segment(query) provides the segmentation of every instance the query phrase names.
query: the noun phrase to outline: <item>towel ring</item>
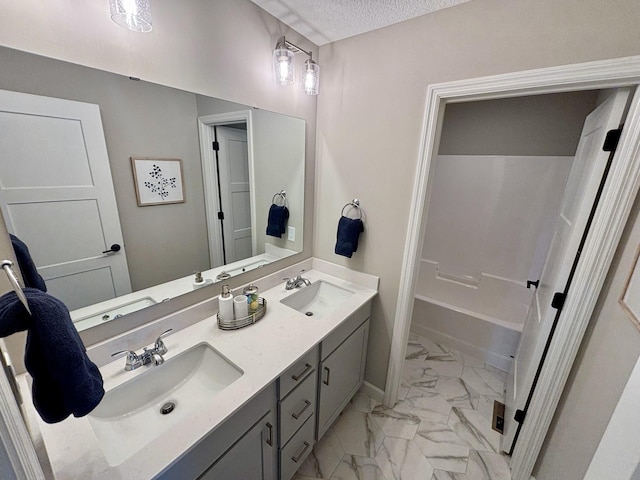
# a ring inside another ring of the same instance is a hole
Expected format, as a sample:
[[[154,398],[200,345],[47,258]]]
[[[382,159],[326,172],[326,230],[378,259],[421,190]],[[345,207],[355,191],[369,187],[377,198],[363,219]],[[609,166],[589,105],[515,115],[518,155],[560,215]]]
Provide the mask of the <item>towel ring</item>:
[[[4,270],[11,284],[13,289],[29,314],[31,315],[27,299],[24,292],[19,284],[14,272],[12,268],[13,263],[9,260],[3,260],[0,265]]]
[[[355,199],[354,199],[350,202],[344,205],[341,212],[341,216],[344,216],[345,208],[350,207],[355,208],[357,211],[359,216],[358,219],[362,219],[362,211],[360,207],[360,202],[357,198]]]
[[[287,205],[286,192],[285,190],[281,190],[281,191],[275,194],[274,195],[272,198],[272,204],[276,204],[277,206],[276,201],[277,197],[280,197],[282,200],[282,206],[286,206]]]

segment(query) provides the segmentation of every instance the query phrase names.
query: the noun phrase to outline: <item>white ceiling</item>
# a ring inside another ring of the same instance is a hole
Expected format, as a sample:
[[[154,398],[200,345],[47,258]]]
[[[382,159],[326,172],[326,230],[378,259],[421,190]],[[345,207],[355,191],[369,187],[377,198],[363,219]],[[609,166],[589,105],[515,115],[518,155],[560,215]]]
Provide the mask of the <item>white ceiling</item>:
[[[319,46],[386,26],[466,2],[471,0],[250,0]]]

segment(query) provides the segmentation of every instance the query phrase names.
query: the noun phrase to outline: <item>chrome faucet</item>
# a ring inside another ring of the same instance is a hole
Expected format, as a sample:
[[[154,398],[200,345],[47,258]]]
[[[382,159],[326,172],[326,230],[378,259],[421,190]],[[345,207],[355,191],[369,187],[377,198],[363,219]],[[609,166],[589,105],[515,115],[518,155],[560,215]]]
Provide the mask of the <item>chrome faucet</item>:
[[[302,273],[306,272],[304,269],[294,278],[284,278],[284,280],[287,280],[285,287],[286,290],[291,290],[295,288],[298,288],[311,285],[311,281],[308,279],[302,277]]]
[[[168,349],[161,338],[168,334],[173,329],[168,329],[159,336],[156,340],[153,348],[149,349],[144,347],[143,352],[139,355],[132,350],[125,350],[114,353],[110,356],[114,357],[126,353],[126,361],[124,369],[127,371],[135,370],[141,366],[153,363],[156,366],[164,363],[163,355],[167,353]]]

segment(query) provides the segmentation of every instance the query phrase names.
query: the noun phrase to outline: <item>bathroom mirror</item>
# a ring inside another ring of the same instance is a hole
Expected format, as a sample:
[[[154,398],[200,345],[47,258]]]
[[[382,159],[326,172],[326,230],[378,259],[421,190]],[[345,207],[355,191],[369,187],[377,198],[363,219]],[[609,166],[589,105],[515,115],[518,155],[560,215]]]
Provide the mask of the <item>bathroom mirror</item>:
[[[33,114],[28,104],[23,112],[10,95],[0,108],[0,151],[2,155],[0,174],[2,208],[8,229],[28,244],[35,262],[46,281],[49,292],[66,302],[80,330],[189,292],[200,287],[272,263],[303,250],[305,131],[304,120],[239,104],[5,48],[0,48],[0,89],[8,94],[17,92],[47,97],[59,114]],[[118,208],[96,211],[94,198],[85,195],[62,201],[41,197],[61,187],[73,188],[96,184],[101,181],[110,185]],[[104,136],[104,157],[110,168],[100,170],[87,160],[99,135],[90,138],[88,130],[97,125],[66,112],[78,102],[97,105],[98,128]],[[288,222],[280,237],[266,235],[268,216],[272,203],[289,208]],[[118,281],[118,265],[98,263],[103,259],[124,262],[123,282]],[[79,257],[88,265],[80,274],[69,268]],[[103,232],[107,223],[117,223],[121,233],[108,234]],[[164,202],[163,185],[182,188],[166,193],[173,201]],[[202,272],[202,281],[197,281],[194,272]],[[61,211],[69,205],[71,213]]]

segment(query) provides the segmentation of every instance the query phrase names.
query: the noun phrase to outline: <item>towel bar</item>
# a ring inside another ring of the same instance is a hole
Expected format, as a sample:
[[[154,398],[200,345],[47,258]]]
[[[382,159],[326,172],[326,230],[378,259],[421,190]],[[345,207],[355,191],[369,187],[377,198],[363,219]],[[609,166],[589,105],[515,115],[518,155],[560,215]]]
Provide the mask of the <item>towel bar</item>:
[[[359,215],[358,219],[362,219],[362,211],[360,207],[360,201],[356,198],[355,197],[352,201],[344,205],[341,212],[341,216],[344,216],[345,209],[348,207],[351,207],[356,209]]]
[[[29,314],[31,316],[31,312],[29,308],[27,299],[22,289],[19,284],[14,272],[12,268],[13,263],[9,260],[3,260],[0,264],[4,270],[11,284],[13,289],[24,306]]]

